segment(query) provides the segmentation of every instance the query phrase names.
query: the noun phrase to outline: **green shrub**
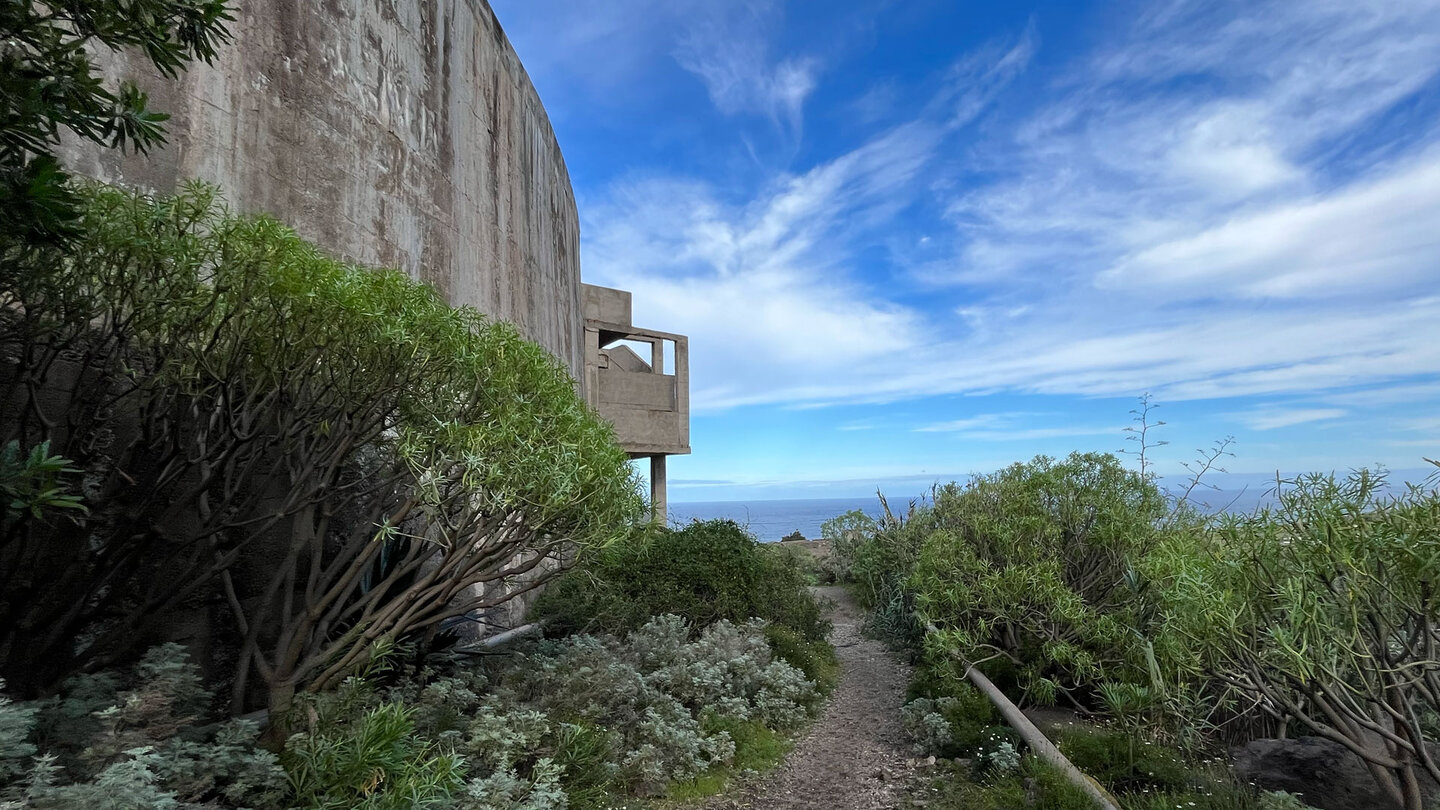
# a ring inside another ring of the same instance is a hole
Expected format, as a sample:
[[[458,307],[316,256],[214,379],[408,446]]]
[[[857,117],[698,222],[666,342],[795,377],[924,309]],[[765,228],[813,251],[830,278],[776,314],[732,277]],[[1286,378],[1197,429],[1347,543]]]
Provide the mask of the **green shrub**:
[[[1116,727],[1076,725],[1063,728],[1056,737],[1056,745],[1080,770],[1116,792],[1191,790],[1213,779],[1213,775],[1196,767],[1177,751],[1147,736]]]
[[[824,522],[821,527],[821,537],[830,543],[830,552],[822,561],[822,566],[834,582],[852,582],[851,562],[858,547],[872,538],[879,527],[875,520],[862,510],[853,510]]]
[[[614,764],[615,750],[614,735],[605,729],[585,723],[561,723],[555,731],[555,752],[553,758],[555,764],[562,768],[561,783],[571,810],[597,810],[607,806],[619,770]]]
[[[931,528],[931,510],[912,501],[905,516],[894,516],[882,495],[880,501],[886,517],[878,523],[859,510],[834,518],[821,529],[833,537],[828,565],[841,580],[851,583],[857,600],[869,610],[865,624],[866,633],[884,641],[893,648],[911,653],[919,650],[925,629],[915,618],[914,591],[906,584],[913,571],[918,553]]]
[[[600,547],[629,534],[643,515],[643,498],[612,429],[580,399],[565,365],[509,325],[447,303],[437,291],[395,270],[378,270],[338,261],[271,218],[233,215],[210,185],[192,184],[175,196],[148,196],[100,186],[83,188],[83,228],[70,248],[18,273],[0,271],[0,386],[14,395],[0,414],[0,497],[7,497],[0,528],[0,672],[23,695],[49,694],[72,673],[132,659],[202,603],[220,611],[206,630],[233,665],[237,714],[266,696],[279,717],[297,690],[329,688],[364,666],[377,645],[429,639],[437,625],[464,614],[491,609],[544,580],[577,547]],[[51,513],[85,520],[83,531]]]
[[[918,780],[900,806],[906,810],[1017,810],[1033,810],[1032,791],[1028,789],[1023,776],[1018,772],[994,777],[982,782],[974,781],[968,770],[942,760],[933,777],[924,781]]]
[[[1000,717],[994,706],[982,693],[965,683],[949,684],[937,697],[919,697],[911,699],[902,709],[902,722],[917,752],[946,758],[975,756],[999,741],[1014,741],[1007,727],[1000,725]]]
[[[1397,492],[1386,489],[1384,474],[1361,470],[1348,476],[1308,475],[1280,483],[1276,505],[1248,516],[1218,517],[1197,539],[1181,537],[1161,545],[1145,559],[1147,574],[1157,582],[1163,619],[1155,644],[1159,661],[1176,679],[1212,685],[1222,698],[1243,706],[1265,705],[1292,716],[1302,730],[1343,742],[1365,760],[1382,791],[1397,805],[1417,806],[1423,799],[1418,786],[1426,718],[1440,711],[1440,648],[1435,643],[1435,623],[1440,614],[1440,497],[1435,479]],[[1398,750],[1384,751],[1371,740],[1378,716]]]
[[[828,642],[807,639],[797,631],[787,626],[776,624],[771,624],[765,627],[765,636],[776,658],[784,661],[804,673],[805,677],[815,683],[821,694],[829,694],[839,682],[840,666],[834,648]]]
[[[734,755],[728,764],[716,764],[689,780],[673,783],[665,795],[672,800],[689,801],[719,794],[725,790],[733,774],[751,774],[773,768],[781,762],[791,746],[783,736],[756,720],[742,720],[706,712],[701,724],[706,733],[726,736],[734,742]]]
[[[912,789],[902,808],[913,810],[924,808],[931,810],[1094,810],[1094,802],[1084,791],[1070,783],[1062,774],[1034,757],[1026,757],[1011,768],[1000,771],[991,771],[980,776],[952,764],[942,764],[933,780]]]
[[[399,703],[384,703],[367,709],[352,718],[334,710],[322,700],[317,711],[318,721],[315,728],[290,739],[283,760],[289,774],[297,807],[318,810],[361,808],[365,810],[397,810],[443,806],[463,784],[464,760],[454,754],[438,750],[434,744],[415,735],[411,710]]]
[[[800,573],[803,580],[807,586],[834,583],[833,577],[816,553],[808,547],[775,543],[760,543],[762,553],[788,558],[783,564],[793,565]]]
[[[1032,782],[1036,800],[1033,806],[1036,810],[1094,810],[1095,802],[1088,792],[1074,783],[1057,768],[1035,757],[1028,757],[1023,764],[1023,772]]]
[[[733,771],[762,771],[770,769],[778,765],[791,748],[790,743],[779,733],[756,720],[745,720],[706,712],[701,725],[707,733],[716,734],[723,732],[729,736],[735,745],[733,760],[730,766]]]
[[[1073,454],[1062,462],[1044,457],[975,479],[963,487],[952,483],[936,491],[930,527],[906,585],[914,591],[917,611],[939,629],[925,640],[935,655],[956,655],[970,661],[995,658],[998,650],[1019,663],[1019,685],[1025,698],[1048,705],[1062,690],[1087,692],[1101,679],[1147,674],[1136,638],[1142,627],[1144,594],[1130,574],[1136,558],[1154,540],[1169,506],[1153,482],[1124,468],[1112,454]]]
[[[798,564],[787,555],[769,553],[732,520],[697,521],[681,530],[660,530],[642,540],[618,544],[592,553],[575,568],[549,586],[532,609],[532,616],[547,623],[547,631],[560,635],[576,632],[625,633],[645,625],[654,616],[669,614],[680,616],[697,631],[721,619],[742,624],[755,617],[790,628],[810,640],[824,640],[829,628]]]

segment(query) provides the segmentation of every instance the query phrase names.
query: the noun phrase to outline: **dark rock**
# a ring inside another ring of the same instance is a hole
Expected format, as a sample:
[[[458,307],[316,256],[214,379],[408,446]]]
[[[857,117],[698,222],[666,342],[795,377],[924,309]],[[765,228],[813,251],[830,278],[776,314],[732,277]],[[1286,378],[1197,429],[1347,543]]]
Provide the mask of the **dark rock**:
[[[1264,790],[1279,790],[1299,794],[1305,802],[1321,810],[1380,810],[1393,806],[1376,783],[1361,759],[1337,743],[1314,737],[1302,737],[1295,739],[1262,739],[1231,750],[1235,773],[1241,781],[1253,783]],[[1440,787],[1422,773],[1421,780],[1427,794],[1426,807],[1440,807]]]

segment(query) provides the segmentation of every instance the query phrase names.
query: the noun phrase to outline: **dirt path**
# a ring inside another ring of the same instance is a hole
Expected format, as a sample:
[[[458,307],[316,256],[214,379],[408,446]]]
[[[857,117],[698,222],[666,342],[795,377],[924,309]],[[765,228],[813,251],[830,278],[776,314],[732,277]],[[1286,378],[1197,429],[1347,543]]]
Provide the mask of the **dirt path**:
[[[818,594],[834,602],[832,639],[842,666],[840,681],[823,714],[777,770],[735,795],[718,797],[705,805],[708,810],[771,810],[886,810],[897,807],[912,770],[898,717],[911,668],[896,661],[879,642],[860,636],[863,613],[843,587],[817,587]]]

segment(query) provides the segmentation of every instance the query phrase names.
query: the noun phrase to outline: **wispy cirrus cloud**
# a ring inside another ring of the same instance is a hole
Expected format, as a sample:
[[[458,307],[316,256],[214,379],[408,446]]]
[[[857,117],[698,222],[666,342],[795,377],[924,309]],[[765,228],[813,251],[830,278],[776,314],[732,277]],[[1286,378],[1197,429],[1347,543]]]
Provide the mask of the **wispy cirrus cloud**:
[[[1313,408],[1296,407],[1292,408],[1264,408],[1234,416],[1253,430],[1265,431],[1305,424],[1333,420],[1346,416],[1348,411],[1336,408]]]
[[[1085,51],[1040,63],[1052,33],[1042,16],[957,57],[916,89],[884,75],[856,103],[879,133],[758,179],[651,167],[589,192],[583,208],[585,276],[634,290],[637,321],[691,334],[693,405],[700,410],[780,403],[789,405],[881,402],[979,390],[1109,397],[1149,390],[1167,399],[1305,398],[1309,413],[1365,406],[1360,400],[1435,400],[1434,374],[1440,367],[1440,227],[1440,5],[1419,0],[1222,3],[1177,0],[1116,10]],[[727,115],[768,117],[795,134],[834,65],[823,50],[784,51],[775,35],[785,10],[769,2],[686,11],[664,52],[704,84],[710,104]],[[1248,427],[1276,430],[1278,416],[1255,415]]]
[[[1063,414],[1043,414],[1016,412],[988,413],[914,427],[915,432],[928,433],[947,433],[961,440],[991,442],[1025,441],[1069,437],[1100,436],[1124,436],[1124,426],[1107,425],[1101,426],[1069,424]]]
[[[726,115],[755,114],[764,116],[797,140],[803,132],[803,111],[805,100],[815,88],[821,65],[817,58],[809,56],[773,57],[772,39],[783,24],[783,6],[774,0],[748,0],[740,3],[697,4],[686,17],[685,28],[672,52],[677,63],[702,81],[714,106]]]

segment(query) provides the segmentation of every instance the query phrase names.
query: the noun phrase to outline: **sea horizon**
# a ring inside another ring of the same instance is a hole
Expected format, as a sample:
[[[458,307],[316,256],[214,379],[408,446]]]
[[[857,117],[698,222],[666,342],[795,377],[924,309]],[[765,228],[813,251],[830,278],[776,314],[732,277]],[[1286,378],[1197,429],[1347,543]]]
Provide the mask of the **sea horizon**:
[[[860,510],[876,519],[882,514],[879,497],[872,495],[828,498],[755,498],[707,501],[671,501],[668,506],[668,523],[674,527],[682,527],[693,520],[731,519],[749,531],[761,542],[775,542],[796,531],[809,539],[819,539],[823,522],[853,510]],[[1191,494],[1191,503],[1206,513],[1247,513],[1274,502],[1275,476],[1231,475],[1226,486],[1218,489],[1198,489]],[[929,503],[929,491],[916,495],[885,495],[892,511],[898,514],[907,510],[911,502]],[[1422,470],[1391,471],[1390,487],[1435,479]],[[1170,482],[1172,493],[1181,482],[1177,477]]]

